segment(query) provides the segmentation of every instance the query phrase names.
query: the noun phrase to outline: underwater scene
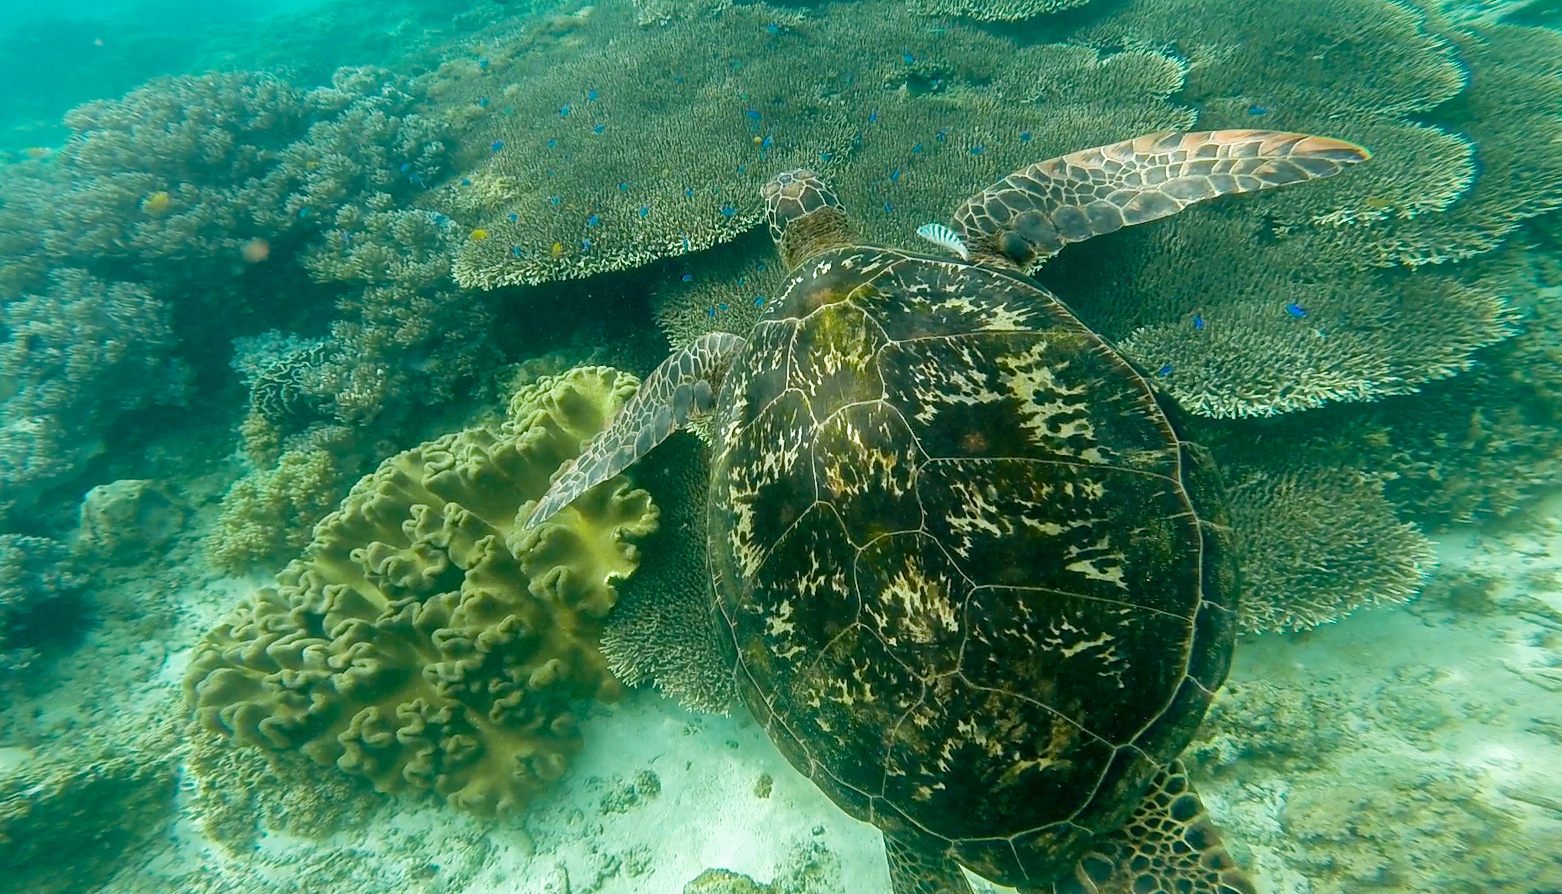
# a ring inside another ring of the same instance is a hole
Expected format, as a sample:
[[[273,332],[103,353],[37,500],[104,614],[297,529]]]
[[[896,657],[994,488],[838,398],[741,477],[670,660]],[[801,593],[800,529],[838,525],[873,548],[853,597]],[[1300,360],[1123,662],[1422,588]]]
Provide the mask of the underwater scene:
[[[0,108],[0,894],[1398,894],[1562,894],[1562,5],[1552,0],[307,0],[242,4],[125,0],[56,5],[3,1]]]

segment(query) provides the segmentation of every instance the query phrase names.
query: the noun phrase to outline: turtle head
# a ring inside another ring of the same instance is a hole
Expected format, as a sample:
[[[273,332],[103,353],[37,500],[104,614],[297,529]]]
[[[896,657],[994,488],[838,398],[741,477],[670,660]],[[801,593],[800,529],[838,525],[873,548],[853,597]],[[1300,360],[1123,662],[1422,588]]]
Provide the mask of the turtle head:
[[[787,270],[795,269],[806,259],[829,249],[853,244],[857,241],[839,199],[816,172],[806,168],[780,173],[760,190],[767,205],[769,228]]]

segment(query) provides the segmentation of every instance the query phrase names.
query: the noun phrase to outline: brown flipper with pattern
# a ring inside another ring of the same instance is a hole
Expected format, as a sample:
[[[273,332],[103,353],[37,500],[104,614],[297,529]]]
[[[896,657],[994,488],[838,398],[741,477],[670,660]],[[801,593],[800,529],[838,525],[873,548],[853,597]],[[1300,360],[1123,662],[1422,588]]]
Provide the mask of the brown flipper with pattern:
[[[733,358],[746,342],[742,337],[721,332],[707,334],[662,362],[603,432],[591,441],[578,457],[565,465],[525,522],[524,527],[540,525],[593,486],[618,474],[697,416],[713,409],[721,382]]]
[[[955,225],[974,257],[1001,258],[1025,270],[1059,252],[1064,246],[1133,225],[1168,217],[1194,203],[1226,194],[1251,192],[1332,176],[1370,157],[1368,150],[1349,142],[1298,133],[1245,130],[1224,130],[1207,132],[1163,132],[1053,158],[1024,168],[967,200],[956,213]]]
[[[887,860],[894,894],[975,894],[958,863],[949,858],[933,856],[914,847],[903,844],[885,835],[885,842]]]
[[[1256,894],[1256,889],[1228,854],[1189,781],[1181,761],[1177,761],[1157,775],[1124,828],[1099,837],[1077,864],[1072,875],[1035,894]]]

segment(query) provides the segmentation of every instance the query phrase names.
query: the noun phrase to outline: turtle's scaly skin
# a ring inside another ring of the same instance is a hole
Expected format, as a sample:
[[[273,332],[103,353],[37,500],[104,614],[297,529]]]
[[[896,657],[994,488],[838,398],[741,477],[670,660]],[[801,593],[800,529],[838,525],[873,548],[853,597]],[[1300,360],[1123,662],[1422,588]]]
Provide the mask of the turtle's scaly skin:
[[[1153,776],[1182,751],[1226,673],[1234,631],[1235,566],[1216,478],[1202,454],[1179,439],[1144,379],[1052,296],[1014,272],[891,249],[846,246],[810,256],[728,373],[717,406],[717,442],[708,522],[719,610],[732,630],[739,690],[782,752],[838,804],[921,854],[949,856],[989,879],[1010,885],[1041,886],[1068,873],[1092,836],[1122,827]]]

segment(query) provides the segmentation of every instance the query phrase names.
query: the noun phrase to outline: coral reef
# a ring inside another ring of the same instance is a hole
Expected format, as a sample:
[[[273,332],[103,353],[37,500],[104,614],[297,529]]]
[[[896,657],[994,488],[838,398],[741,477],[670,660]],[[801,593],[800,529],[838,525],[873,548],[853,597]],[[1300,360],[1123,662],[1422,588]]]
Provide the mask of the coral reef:
[[[487,67],[451,62],[432,89],[463,134],[462,179],[440,190],[435,202],[467,231],[453,269],[460,284],[488,289],[627,268],[730,241],[763,219],[758,188],[778,170],[801,165],[842,173],[835,181],[872,238],[903,237],[928,219],[942,219],[968,192],[1046,154],[1117,140],[1127,133],[1190,125],[1194,112],[1167,99],[1181,84],[1181,65],[1169,56],[1142,50],[1105,54],[1083,47],[1029,46],[964,28],[939,27],[895,4],[823,7],[806,16],[742,5],[638,35],[631,46],[610,38],[619,23],[610,7],[595,12],[579,46],[519,56],[505,49],[489,53]],[[843,68],[836,54],[846,44],[874,48]]]
[[[635,466],[636,482],[649,491],[662,511],[660,530],[643,541],[644,558],[639,572],[620,586],[619,600],[603,631],[601,647],[612,671],[626,686],[651,684],[692,711],[726,713],[735,696],[730,647],[723,645],[706,558],[706,492],[709,480],[705,453],[698,438],[685,435],[672,437]]]
[[[205,543],[206,555],[217,567],[237,573],[265,563],[282,561],[311,542],[313,524],[331,511],[370,458],[353,430],[339,425],[319,425],[283,440],[277,458],[267,465],[257,465],[233,483],[223,497],[220,514]]]
[[[1536,137],[1562,126],[1554,110],[1562,85],[1538,59],[1558,38],[1544,30],[1502,25],[1465,36],[1400,4],[1376,0],[1338,0],[1279,9],[1245,0],[1223,0],[1218,10],[1173,0],[1139,0],[1077,35],[1109,46],[1145,44],[1173,49],[1188,60],[1186,87],[1177,97],[1200,108],[1200,127],[1270,127],[1328,133],[1368,145],[1376,156],[1355,175],[1252,203],[1228,202],[1067,252],[1041,274],[1145,368],[1184,405],[1212,416],[1247,416],[1289,412],[1341,400],[1372,400],[1409,391],[1467,368],[1472,352],[1511,333],[1507,302],[1529,286],[1509,276],[1503,241],[1520,222],[1562,202],[1562,185],[1551,173],[1562,160],[1561,144]],[[1524,67],[1535,73],[1521,88],[1513,80]]]
[[[1279,463],[1269,462],[1264,469],[1225,469],[1234,528],[1242,548],[1244,584],[1238,624],[1244,633],[1302,630],[1336,621],[1363,606],[1402,603],[1416,596],[1435,562],[1432,546],[1417,529],[1398,520],[1383,495],[1381,481],[1351,469],[1307,468],[1282,473]]]
[[[489,333],[493,317],[484,297],[455,287],[450,277],[450,221],[432,212],[343,206],[333,218],[334,228],[303,256],[303,264],[318,283],[346,283],[354,288],[336,302],[341,318],[332,326],[331,354],[312,360],[313,387],[303,390],[318,406],[329,406],[337,420],[360,427],[378,420],[382,428],[402,424],[407,413],[446,401],[497,358]],[[391,407],[391,419],[377,419]]]
[[[619,478],[603,484],[546,525],[524,530],[518,524],[559,465],[572,457],[633,392],[637,382],[625,374],[598,366],[539,381],[516,392],[503,429],[475,428],[442,437],[393,457],[356,485],[338,510],[321,522],[303,555],[278,575],[277,587],[260,590],[208,635],[193,657],[186,680],[187,697],[202,725],[245,745],[300,751],[315,760],[370,779],[379,790],[425,789],[480,815],[511,815],[562,773],[579,740],[572,701],[613,697],[620,689],[597,647],[601,624],[617,600],[616,585],[639,565],[635,540],[656,530],[658,514],[648,495]]]
[[[5,877],[7,890],[32,894],[65,894],[98,889],[123,867],[127,851],[162,829],[172,816],[180,750],[170,729],[160,729],[132,748],[99,743],[50,745],[50,751],[0,775],[0,876]]]
[[[144,479],[122,479],[96,486],[87,492],[80,506],[74,548],[78,554],[107,562],[128,562],[143,558],[149,553],[164,546],[183,529],[191,508],[163,482]]]
[[[918,0],[914,8],[922,14],[936,16],[957,16],[983,21],[1020,21],[1084,5],[1090,0],[996,0]]]
[[[0,303],[0,525],[28,509],[47,489],[63,484],[81,472],[86,463],[102,449],[101,432],[124,412],[156,404],[175,404],[183,401],[186,382],[182,365],[170,356],[173,339],[165,307],[144,289],[124,283],[106,283],[77,268],[53,270],[46,290]]]
[[[83,612],[77,595],[84,580],[74,567],[69,550],[64,544],[50,538],[0,533],[0,683],[37,660],[42,646],[83,625]]]

